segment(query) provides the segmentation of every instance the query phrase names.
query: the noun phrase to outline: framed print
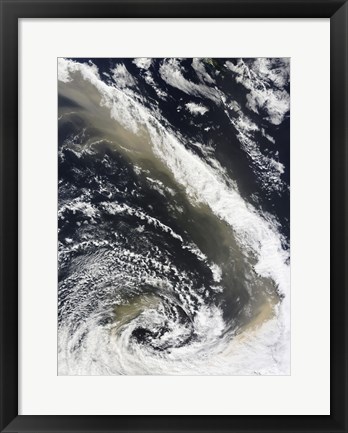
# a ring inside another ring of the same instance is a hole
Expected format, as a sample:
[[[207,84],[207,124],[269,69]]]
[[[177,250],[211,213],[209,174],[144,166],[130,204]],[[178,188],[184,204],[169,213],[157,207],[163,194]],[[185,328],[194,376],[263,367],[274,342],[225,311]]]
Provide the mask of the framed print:
[[[347,312],[346,281],[347,11],[347,2],[198,2],[126,2],[1,1],[1,432],[188,431],[310,431],[347,432],[346,401]]]

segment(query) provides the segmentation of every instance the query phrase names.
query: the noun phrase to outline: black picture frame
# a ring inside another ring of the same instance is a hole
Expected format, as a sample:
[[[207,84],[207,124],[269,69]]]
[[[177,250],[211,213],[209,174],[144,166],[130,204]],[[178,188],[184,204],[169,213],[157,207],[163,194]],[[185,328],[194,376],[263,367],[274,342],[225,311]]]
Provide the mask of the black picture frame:
[[[9,432],[198,432],[347,432],[347,314],[347,224],[346,220],[348,164],[347,129],[348,21],[348,6],[346,1],[338,0],[282,0],[185,0],[151,0],[71,0],[0,0],[1,27],[1,67],[0,114],[1,118],[0,169],[1,194],[0,199],[1,238],[0,261],[1,293],[1,359],[0,432]],[[331,169],[331,252],[331,281],[330,285],[331,307],[331,383],[330,390],[331,414],[327,416],[296,415],[292,416],[84,416],[36,416],[18,415],[18,213],[18,19],[23,18],[131,18],[330,18],[331,70],[331,131],[330,135]]]

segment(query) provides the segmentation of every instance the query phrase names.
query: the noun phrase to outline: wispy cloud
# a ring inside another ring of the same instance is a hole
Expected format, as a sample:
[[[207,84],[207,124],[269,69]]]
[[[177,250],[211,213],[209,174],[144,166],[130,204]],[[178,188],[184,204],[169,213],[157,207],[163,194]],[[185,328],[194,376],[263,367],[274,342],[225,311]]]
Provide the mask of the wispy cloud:
[[[136,82],[132,75],[131,75],[123,64],[117,64],[115,68],[111,70],[111,71],[113,75],[112,76],[118,87],[122,88],[135,86]]]
[[[219,91],[215,87],[211,87],[205,84],[198,84],[193,82],[189,80],[184,77],[184,69],[180,63],[178,59],[172,58],[164,60],[160,66],[159,70],[161,77],[167,84],[180,90],[189,95],[200,97],[208,98],[216,103],[219,103],[221,98]]]
[[[225,62],[225,66],[234,73],[235,80],[241,84],[250,91],[247,95],[247,107],[256,113],[260,113],[260,110],[265,110],[268,116],[265,118],[271,123],[277,125],[281,124],[290,108],[290,97],[285,87],[289,82],[289,59],[270,59],[260,58],[262,59],[248,60],[239,59],[236,64],[229,61]]]

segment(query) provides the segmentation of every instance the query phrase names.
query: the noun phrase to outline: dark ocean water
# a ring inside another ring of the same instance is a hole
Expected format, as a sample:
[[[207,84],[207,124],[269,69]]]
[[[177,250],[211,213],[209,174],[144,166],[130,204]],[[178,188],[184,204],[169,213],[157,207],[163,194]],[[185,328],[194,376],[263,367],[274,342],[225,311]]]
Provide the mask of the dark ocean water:
[[[283,98],[290,93],[288,74],[289,64],[284,60],[273,60],[255,67],[253,59],[244,59],[246,77],[233,69],[241,63],[239,59],[187,59],[179,59],[172,63],[160,58],[138,63],[132,59],[70,59],[61,64],[62,71],[69,69],[69,78],[61,74],[59,84],[58,160],[59,244],[58,320],[59,337],[58,358],[59,374],[283,374],[287,372],[288,320],[287,300],[290,223],[289,218],[290,116]],[[278,331],[263,331],[263,323],[274,323]],[[244,348],[245,335],[255,338]],[[264,347],[273,348],[265,354]],[[285,77],[278,83],[277,76]]]

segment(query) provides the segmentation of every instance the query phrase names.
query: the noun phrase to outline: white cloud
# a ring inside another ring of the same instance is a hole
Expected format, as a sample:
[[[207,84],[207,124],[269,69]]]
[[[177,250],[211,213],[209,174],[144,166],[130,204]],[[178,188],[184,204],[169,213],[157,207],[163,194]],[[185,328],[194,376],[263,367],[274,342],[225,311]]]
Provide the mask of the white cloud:
[[[247,104],[248,108],[258,114],[260,109],[264,109],[268,115],[267,120],[271,123],[277,125],[281,124],[290,108],[290,97],[288,93],[284,88],[289,82],[289,59],[256,59],[251,62],[246,62],[239,58],[237,64],[227,61],[224,65],[235,74],[235,80],[241,84],[250,91],[247,96]]]
[[[260,130],[258,126],[247,116],[243,113],[238,104],[230,103],[225,103],[226,108],[225,112],[234,127],[236,128],[237,132],[236,136],[241,145],[242,150],[247,154],[249,159],[253,165],[254,169],[258,174],[263,188],[266,192],[282,191],[285,185],[281,176],[284,172],[285,168],[283,164],[278,161],[278,155],[274,154],[275,158],[271,155],[265,155],[261,150],[255,135],[258,131],[270,141],[274,140],[273,138],[266,134],[263,128]],[[236,116],[231,116],[228,110],[229,109],[236,113]]]
[[[221,282],[222,276],[222,271],[221,269],[217,264],[213,263],[210,267],[210,268],[212,272],[214,281],[217,282]]]
[[[167,93],[160,89],[156,84],[150,71],[148,70],[147,69],[145,73],[143,76],[147,84],[151,86],[155,91],[158,97],[165,100],[167,97],[168,96]]]
[[[70,76],[70,73],[78,70],[78,66],[75,62],[68,60],[64,58],[58,58],[58,80],[62,82],[68,82],[72,80]]]
[[[268,82],[272,82],[275,86],[281,89],[285,87],[289,83],[290,77],[290,58],[258,58],[254,60],[252,70],[260,77],[264,80]]]
[[[273,137],[269,135],[265,132],[264,128],[262,128],[261,131],[263,136],[272,143],[275,144],[275,139]]]
[[[123,64],[119,64],[110,72],[112,72],[114,81],[115,81],[117,86],[121,88],[129,87],[133,87],[136,83],[132,75],[131,75]]]
[[[245,133],[249,133],[251,132],[258,131],[259,130],[258,126],[254,123],[245,115],[241,112],[240,111],[239,116],[236,121],[237,127],[238,125],[238,130],[239,130]]]
[[[99,72],[97,66],[92,63],[81,63],[70,60],[63,58],[58,58],[58,80],[64,82],[68,82],[74,80],[70,75],[76,72],[79,72],[84,80],[92,81],[94,79],[95,82],[100,81]]]
[[[172,58],[163,61],[159,69],[161,77],[165,82],[173,87],[177,88],[189,95],[193,95],[199,97],[209,98],[216,103],[220,103],[221,98],[220,93],[217,89],[209,86],[205,84],[197,84],[191,81],[186,79],[183,74],[184,71],[178,59]]]
[[[152,60],[151,58],[135,58],[133,61],[133,62],[139,69],[143,69],[147,70],[151,66]]]
[[[206,81],[204,82],[212,84],[216,82],[215,81],[208,73],[205,68],[204,61],[203,63],[202,59],[197,58],[193,58],[192,62],[192,66],[193,68],[196,72],[201,82]]]
[[[197,104],[193,102],[191,102],[186,104],[185,105],[185,106],[189,112],[196,116],[199,115],[203,115],[210,110],[205,106],[201,104]]]

